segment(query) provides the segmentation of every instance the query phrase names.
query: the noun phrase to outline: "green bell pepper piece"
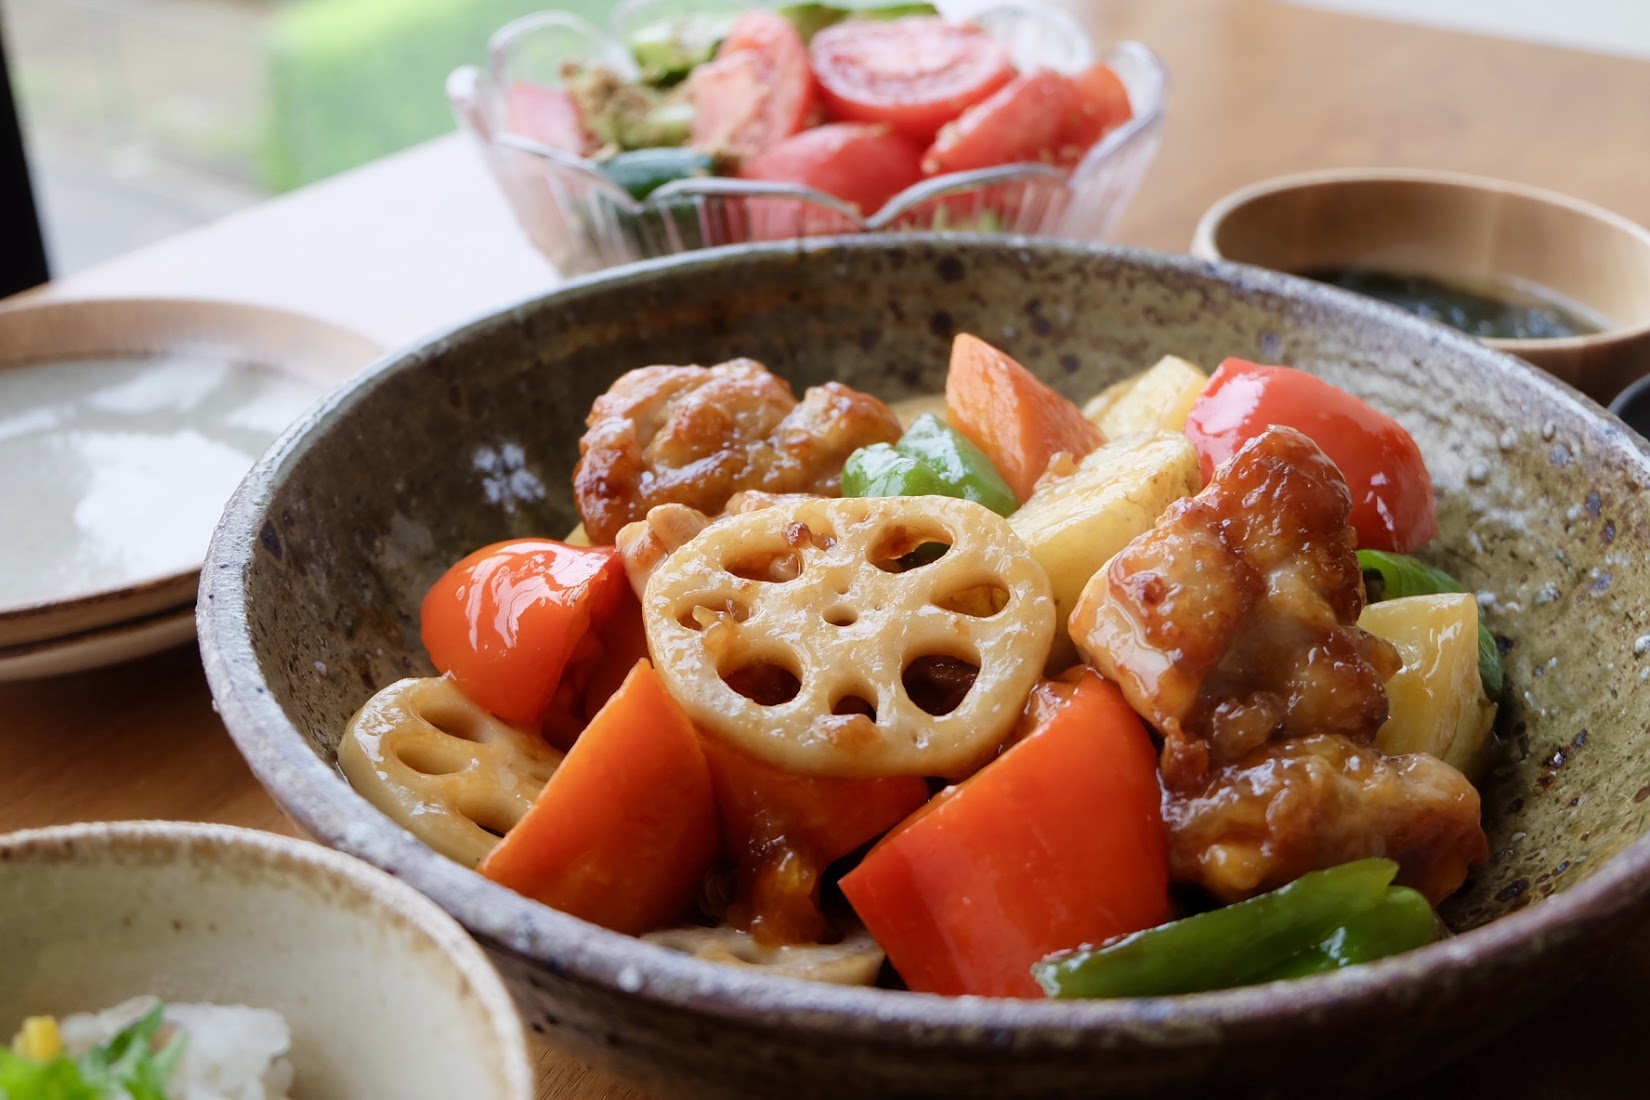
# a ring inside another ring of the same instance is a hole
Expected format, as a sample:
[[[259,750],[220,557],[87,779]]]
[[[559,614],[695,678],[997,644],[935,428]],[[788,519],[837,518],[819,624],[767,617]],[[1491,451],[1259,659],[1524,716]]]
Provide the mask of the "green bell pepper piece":
[[[1256,982],[1283,980],[1327,972],[1419,948],[1433,941],[1437,927],[1436,915],[1424,896],[1412,888],[1392,886],[1374,907],[1354,917],[1319,944],[1293,957],[1275,969],[1255,978]]]
[[[880,443],[861,448],[849,456],[842,475],[842,494],[851,497],[939,495],[971,500],[1007,517],[1019,506],[1016,497],[982,450],[931,413],[918,418],[895,445]]]
[[[895,446],[898,451],[922,461],[937,471],[942,481],[955,489],[949,494],[979,503],[1006,517],[1018,508],[1017,498],[986,455],[967,438],[932,414],[924,414],[911,425]]]
[[[842,494],[851,497],[869,497],[954,495],[936,470],[917,458],[900,452],[892,444],[878,443],[860,448],[851,454],[846,461],[842,476]]]
[[[1360,549],[1356,552],[1360,568],[1363,572],[1371,602],[1418,595],[1465,592],[1464,587],[1450,575],[1407,555],[1384,551]],[[1499,703],[1503,694],[1505,677],[1499,648],[1492,633],[1480,621],[1479,628],[1479,667],[1484,694],[1492,703]]]
[[[1304,875],[1284,887],[1234,904],[1128,935],[1106,946],[1052,956],[1032,965],[1032,976],[1049,996],[1058,998],[1152,996],[1197,992],[1249,984],[1330,937],[1336,930],[1380,902],[1399,868],[1393,860],[1367,859]]]

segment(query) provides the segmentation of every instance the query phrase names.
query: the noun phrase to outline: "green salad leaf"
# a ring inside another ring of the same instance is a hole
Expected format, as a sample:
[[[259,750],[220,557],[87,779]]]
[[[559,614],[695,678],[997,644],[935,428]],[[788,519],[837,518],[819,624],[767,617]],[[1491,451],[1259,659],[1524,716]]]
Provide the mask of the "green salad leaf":
[[[123,1092],[133,1100],[167,1100],[165,1085],[175,1072],[184,1050],[185,1037],[177,1034],[157,1050],[153,1042],[163,1025],[163,1006],[158,1004],[149,1012],[113,1037],[108,1043],[74,1058],[64,1053],[45,1061],[34,1059],[0,1046],[0,1100],[106,1100]]]

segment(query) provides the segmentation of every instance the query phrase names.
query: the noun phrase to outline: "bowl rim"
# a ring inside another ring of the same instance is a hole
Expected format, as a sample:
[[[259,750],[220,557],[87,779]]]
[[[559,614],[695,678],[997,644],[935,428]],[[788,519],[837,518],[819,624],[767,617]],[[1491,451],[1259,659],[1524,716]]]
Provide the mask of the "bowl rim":
[[[817,1034],[937,1049],[980,1040],[981,1029],[1012,1037],[1018,1049],[1069,1051],[1077,1036],[1189,1049],[1207,1042],[1211,1028],[1248,1027],[1363,1008],[1416,993],[1432,980],[1485,981],[1556,946],[1587,941],[1650,908],[1650,833],[1640,836],[1579,883],[1450,939],[1377,962],[1284,983],[1164,997],[1071,1001],[992,998],[825,985],[702,960],[580,920],[518,895],[435,853],[370,805],[312,751],[265,684],[248,626],[243,579],[259,540],[275,482],[300,458],[306,438],[329,427],[386,380],[478,332],[512,324],[525,315],[671,275],[682,276],[730,262],[806,261],[823,264],[844,252],[932,250],[936,253],[1005,252],[1113,261],[1173,276],[1218,280],[1240,293],[1290,300],[1321,298],[1341,314],[1357,314],[1388,329],[1405,329],[1443,354],[1486,357],[1554,407],[1589,417],[1620,437],[1622,452],[1650,484],[1650,444],[1582,393],[1502,351],[1373,299],[1269,269],[1139,249],[1047,238],[904,233],[820,238],[698,250],[580,276],[543,295],[476,318],[383,358],[298,420],[255,465],[230,501],[209,548],[198,609],[202,662],[221,718],[254,773],[293,819],[324,842],[390,872],[445,908],[478,938],[571,978],[659,1005],[758,1028],[806,1028]]]
[[[1633,240],[1650,260],[1650,229],[1615,211],[1565,193],[1520,182],[1450,170],[1389,167],[1349,167],[1306,171],[1271,177],[1247,185],[1220,197],[1203,212],[1194,230],[1189,253],[1202,259],[1246,263],[1223,255],[1216,243],[1217,234],[1227,219],[1239,209],[1259,199],[1308,187],[1376,183],[1403,183],[1488,194],[1509,194],[1566,210],[1608,226],[1624,237]],[[1635,324],[1615,326],[1596,333],[1565,337],[1536,339],[1482,338],[1484,345],[1516,355],[1537,352],[1580,350],[1612,345],[1650,335],[1650,317]]]
[[[503,1058],[507,1092],[500,1100],[533,1100],[534,1078],[521,1017],[500,975],[481,947],[452,916],[426,896],[378,868],[319,843],[245,827],[208,822],[140,819],[78,822],[22,829],[0,834],[0,861],[13,868],[28,864],[47,867],[107,856],[150,854],[159,845],[170,862],[204,857],[253,869],[262,887],[289,891],[288,878],[318,875],[368,900],[373,909],[392,911],[438,950],[439,955],[469,987]]]
[[[639,200],[605,174],[595,158],[555,148],[503,126],[486,133],[484,100],[502,95],[498,70],[518,38],[542,27],[561,27],[605,44],[608,52],[627,49],[610,26],[602,27],[568,9],[547,9],[523,15],[498,27],[488,39],[485,63],[459,66],[446,77],[446,98],[463,127],[479,126],[474,135],[486,145],[530,156],[545,168],[570,173],[630,217],[660,210],[674,201],[699,198],[744,199],[782,198],[815,206],[856,224],[860,232],[880,232],[929,201],[1012,184],[1057,186],[1071,193],[1075,182],[1088,177],[1124,147],[1135,145],[1160,128],[1166,115],[1170,89],[1169,73],[1160,56],[1142,42],[1121,39],[1102,49],[1068,11],[1021,0],[1004,0],[957,18],[966,21],[1006,12],[1027,13],[1057,31],[1081,35],[1096,63],[1138,65],[1143,69],[1149,95],[1144,111],[1131,101],[1131,118],[1108,131],[1067,168],[1036,162],[1016,162],[984,168],[952,171],[924,177],[890,197],[876,211],[862,212],[823,190],[797,183],[751,180],[736,176],[689,177],[666,184]],[[774,0],[724,0],[744,11],[774,10]],[[614,10],[610,23],[619,18],[623,5]]]

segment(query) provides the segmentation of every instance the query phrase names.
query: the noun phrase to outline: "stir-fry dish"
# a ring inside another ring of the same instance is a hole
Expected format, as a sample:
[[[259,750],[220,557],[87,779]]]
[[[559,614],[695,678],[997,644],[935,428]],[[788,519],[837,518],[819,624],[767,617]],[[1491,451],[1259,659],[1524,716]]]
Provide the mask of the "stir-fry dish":
[[[586,157],[637,200],[673,180],[710,175],[805,185],[843,200],[867,218],[903,189],[936,175],[1028,161],[1069,168],[1106,135],[1133,116],[1127,90],[1115,72],[1102,63],[1076,74],[1016,66],[1010,47],[976,23],[941,18],[930,3],[900,3],[865,9],[801,2],[774,10],[759,8],[731,17],[710,14],[669,19],[637,30],[629,43],[639,75],[633,78],[587,60],[567,64],[558,87],[516,81],[505,89],[505,123],[511,131],[558,150]]]
[[[129,999],[104,1011],[26,1018],[10,1047],[0,1046],[0,1097],[4,1100],[286,1100],[295,1075],[289,1058],[292,1042],[287,1022],[278,1012],[236,1005],[163,1003],[151,995]]]
[[[835,382],[801,395],[755,361],[633,369],[593,403],[572,484],[583,524],[566,538],[515,539],[482,548],[451,567],[422,601],[422,637],[440,677],[398,681],[373,696],[344,731],[338,762],[355,789],[434,849],[527,896],[575,916],[697,955],[801,977],[950,994],[1075,997],[1184,993],[1318,973],[1419,947],[1446,933],[1433,912],[1489,854],[1473,780],[1490,755],[1502,667],[1472,593],[1414,556],[1437,532],[1433,489],[1418,447],[1400,424],[1307,372],[1228,359],[1212,374],[1172,356],[1077,407],[996,348],[967,334],[956,337],[943,395],[901,410]]]

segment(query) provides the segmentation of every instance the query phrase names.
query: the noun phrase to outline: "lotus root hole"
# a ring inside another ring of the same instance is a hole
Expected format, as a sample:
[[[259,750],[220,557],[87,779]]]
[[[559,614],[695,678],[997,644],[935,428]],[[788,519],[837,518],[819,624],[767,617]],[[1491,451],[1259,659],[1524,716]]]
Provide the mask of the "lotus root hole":
[[[865,695],[854,692],[850,692],[837,698],[832,706],[832,714],[840,716],[845,715],[860,715],[875,723],[877,717],[875,706]]]
[[[960,707],[977,679],[979,668],[977,661],[955,656],[932,654],[918,657],[908,663],[902,675],[902,683],[908,696],[915,705],[930,715],[941,716],[951,713]]]
[[[737,693],[762,706],[779,706],[795,698],[800,689],[800,679],[794,670],[774,661],[760,659],[740,664],[720,673],[722,680]]]
[[[463,771],[468,761],[444,750],[441,746],[424,741],[402,739],[391,748],[395,758],[408,768],[427,776],[437,776],[453,774]]]
[[[934,598],[933,603],[940,608],[965,616],[979,618],[988,618],[1001,612],[1009,602],[1009,591],[1005,586],[993,579],[956,589]]]
[[[748,605],[731,598],[718,601],[702,599],[688,603],[676,617],[676,621],[685,628],[696,631],[701,630],[720,620],[729,620],[739,623],[746,621],[751,613]]]
[[[869,554],[869,560],[880,570],[891,573],[904,573],[929,565],[943,557],[950,549],[955,540],[951,533],[932,525],[893,524],[888,526],[878,537]]]
[[[728,573],[741,579],[763,583],[785,583],[797,579],[803,572],[802,554],[796,549],[789,546],[782,549],[766,549],[745,554],[724,566]]]
[[[830,625],[840,627],[854,626],[858,619],[857,613],[853,608],[839,605],[828,609],[824,615],[825,621]]]
[[[450,707],[439,703],[420,709],[417,713],[423,720],[447,735],[463,740],[475,742],[480,740],[479,716],[461,707]]]
[[[491,835],[502,838],[519,821],[519,814],[511,811],[507,804],[500,800],[475,800],[465,799],[455,807],[458,813]]]

